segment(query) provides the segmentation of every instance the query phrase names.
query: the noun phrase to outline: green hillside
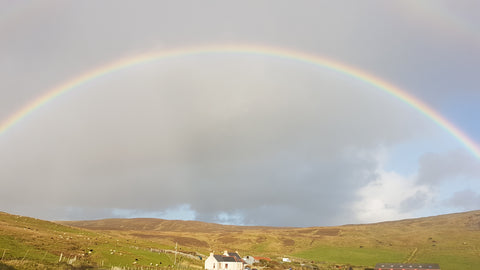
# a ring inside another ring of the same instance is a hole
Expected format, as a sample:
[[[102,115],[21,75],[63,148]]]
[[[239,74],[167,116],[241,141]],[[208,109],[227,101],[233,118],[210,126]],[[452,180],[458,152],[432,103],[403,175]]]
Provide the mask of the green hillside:
[[[372,267],[379,262],[439,263],[445,270],[468,269],[480,269],[480,210],[464,213],[363,225],[349,225],[334,227],[289,228],[264,227],[225,226],[214,224],[183,221],[169,221],[154,219],[134,219],[70,222],[70,225],[113,232],[126,236],[143,238],[170,244],[177,242],[187,249],[192,249],[208,254],[209,251],[236,250],[245,255],[266,256],[279,260],[283,257],[290,257],[302,262],[314,262],[318,265],[344,264],[357,266]]]
[[[113,266],[129,266],[136,265],[143,266],[158,265],[166,267],[173,264],[172,256],[164,253],[150,252],[151,248],[157,249],[170,248],[155,243],[123,237],[116,237],[112,235],[75,228],[37,219],[7,214],[0,212],[0,269],[73,269],[106,268]]]
[[[31,218],[0,213],[0,255],[3,255],[0,264],[0,269],[75,269],[100,268],[109,269],[113,266],[150,269],[170,268],[174,264],[175,258],[172,250],[178,245],[178,251],[185,255],[178,255],[176,268],[203,269],[203,261],[198,260],[199,255],[203,258],[211,252],[221,253],[225,250],[237,251],[243,256],[263,256],[272,258],[274,262],[263,266],[273,269],[332,269],[343,266],[355,269],[368,269],[381,262],[439,263],[443,270],[478,270],[480,265],[480,211],[470,212],[415,219],[360,225],[349,225],[333,227],[292,228],[229,226],[193,221],[172,221],[157,219],[112,219],[89,221],[76,221],[55,223]],[[289,257],[293,263],[281,264],[282,257]]]

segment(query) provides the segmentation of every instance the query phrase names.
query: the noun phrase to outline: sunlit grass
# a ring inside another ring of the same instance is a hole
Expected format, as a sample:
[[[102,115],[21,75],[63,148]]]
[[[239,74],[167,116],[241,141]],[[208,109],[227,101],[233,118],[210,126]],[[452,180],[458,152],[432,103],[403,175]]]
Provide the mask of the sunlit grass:
[[[340,264],[371,267],[380,262],[439,263],[442,270],[477,269],[480,264],[479,248],[480,244],[479,227],[480,213],[472,213],[368,225],[358,225],[334,227],[290,228],[257,228],[223,227],[213,224],[170,223],[166,229],[156,230],[155,220],[128,220],[116,221],[101,230],[91,230],[75,228],[46,221],[0,213],[0,254],[3,258],[2,264],[11,265],[18,269],[64,269],[71,266],[80,267],[84,266],[109,268],[113,266],[127,267],[132,266],[152,266],[165,269],[174,265],[174,255],[170,253],[159,253],[155,250],[173,250],[177,241],[179,251],[199,253],[206,257],[212,251],[219,254],[226,250],[240,252],[241,256],[262,256],[269,257],[278,262],[284,257],[290,257],[294,260],[292,265],[315,262],[318,266]],[[177,264],[185,268],[203,268],[204,261],[188,259],[178,255]],[[128,230],[115,228],[120,225],[129,226]]]
[[[402,262],[408,256],[408,252],[403,252],[392,250],[367,248],[349,247],[320,246],[294,254],[294,256],[318,262],[337,263],[351,264],[355,265],[372,266],[379,262]]]

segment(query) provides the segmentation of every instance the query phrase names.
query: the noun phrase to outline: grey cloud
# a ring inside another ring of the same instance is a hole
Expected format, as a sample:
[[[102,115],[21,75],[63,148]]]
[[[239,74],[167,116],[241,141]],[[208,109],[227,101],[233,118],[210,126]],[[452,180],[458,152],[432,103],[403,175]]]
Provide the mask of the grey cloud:
[[[141,65],[96,79],[65,94],[30,115],[0,138],[0,180],[8,187],[0,190],[0,203],[6,210],[55,219],[55,214],[71,218],[97,218],[124,212],[129,214],[153,213],[164,214],[180,205],[189,205],[200,220],[275,225],[313,225],[352,222],[348,206],[355,198],[356,190],[373,180],[378,163],[376,155],[379,148],[390,148],[436,131],[436,126],[405,104],[355,79],[324,69],[296,62],[256,55],[238,55],[192,56]],[[446,106],[454,96],[475,98],[478,84],[475,73],[479,55],[471,52],[476,48],[462,39],[448,39],[442,30],[419,26],[419,18],[408,17],[394,5],[376,1],[353,3],[303,1],[292,5],[291,1],[261,2],[192,1],[188,3],[149,1],[131,2],[103,1],[99,2],[66,2],[32,6],[35,10],[4,17],[0,26],[0,119],[5,119],[21,107],[60,83],[113,60],[147,51],[194,46],[198,44],[249,43],[288,48],[325,56],[360,68],[410,91],[430,104]],[[450,153],[444,156],[428,155],[421,160],[419,183],[440,183],[445,177],[478,176],[477,163],[462,153]],[[415,196],[404,202],[407,211],[419,197]]]
[[[480,194],[474,191],[470,190],[463,190],[454,193],[451,198],[447,199],[445,203],[449,206],[453,207],[462,211],[472,210],[476,210],[480,208]]]
[[[446,153],[428,153],[421,157],[419,164],[420,166],[418,174],[418,182],[424,184],[437,185],[444,181],[458,178],[477,179],[480,177],[480,167],[479,160],[464,150],[457,150]]]
[[[425,192],[421,191],[417,191],[416,193],[411,196],[407,198],[400,203],[400,212],[406,213],[407,212],[414,212],[415,210],[422,209],[426,204],[429,198],[427,194]]]
[[[354,200],[355,190],[372,180],[376,165],[375,152],[378,147],[402,141],[411,136],[408,126],[424,124],[422,120],[403,122],[390,121],[410,113],[391,109],[395,102],[368,87],[335,80],[319,71],[316,77],[304,76],[312,71],[309,67],[296,67],[292,70],[288,65],[243,58],[240,62],[235,59],[219,59],[209,63],[185,60],[169,65],[166,71],[161,65],[155,70],[167,72],[159,77],[156,71],[149,75],[132,73],[93,82],[60,98],[31,117],[25,130],[12,130],[15,144],[3,145],[11,151],[0,156],[4,165],[2,179],[12,179],[9,185],[15,195],[29,182],[29,188],[13,201],[20,203],[26,199],[39,201],[37,215],[48,216],[47,203],[70,205],[72,209],[102,207],[106,209],[140,209],[153,212],[187,203],[201,220],[212,221],[242,218],[247,224],[315,225],[318,221],[327,224],[349,219],[344,209],[348,201]],[[92,211],[93,218],[99,214]]]

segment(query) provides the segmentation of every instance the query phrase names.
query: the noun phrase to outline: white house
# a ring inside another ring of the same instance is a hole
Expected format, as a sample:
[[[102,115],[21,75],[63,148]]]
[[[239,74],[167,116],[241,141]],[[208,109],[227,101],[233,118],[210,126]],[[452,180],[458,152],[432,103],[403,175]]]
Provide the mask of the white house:
[[[246,262],[246,264],[252,265],[256,262],[254,257],[252,256],[247,256],[242,259]]]
[[[261,260],[270,261],[271,261],[271,259],[267,257],[249,256],[247,256],[242,259],[244,260],[246,264],[251,265],[252,265],[261,261]]]
[[[226,251],[221,255],[214,255],[214,253],[210,253],[210,255],[205,261],[205,269],[208,270],[244,270],[244,265],[245,263],[241,258],[238,253],[229,253]]]

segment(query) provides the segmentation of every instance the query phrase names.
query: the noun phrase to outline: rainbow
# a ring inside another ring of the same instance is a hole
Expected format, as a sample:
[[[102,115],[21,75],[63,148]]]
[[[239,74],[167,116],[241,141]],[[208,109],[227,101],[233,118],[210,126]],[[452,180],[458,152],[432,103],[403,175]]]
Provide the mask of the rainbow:
[[[4,134],[13,126],[40,107],[61,95],[87,82],[108,74],[133,66],[166,59],[171,58],[213,53],[230,53],[269,56],[297,61],[318,66],[341,73],[359,80],[389,94],[393,97],[407,104],[436,123],[439,126],[448,132],[466,147],[476,158],[480,159],[480,147],[463,132],[436,111],[420,100],[409,94],[405,91],[387,82],[354,67],[349,66],[336,61],[315,55],[286,49],[254,45],[222,45],[218,46],[209,46],[191,47],[176,49],[164,50],[136,55],[129,57],[98,67],[71,79],[55,87],[11,115],[5,121],[0,124],[0,136]]]

